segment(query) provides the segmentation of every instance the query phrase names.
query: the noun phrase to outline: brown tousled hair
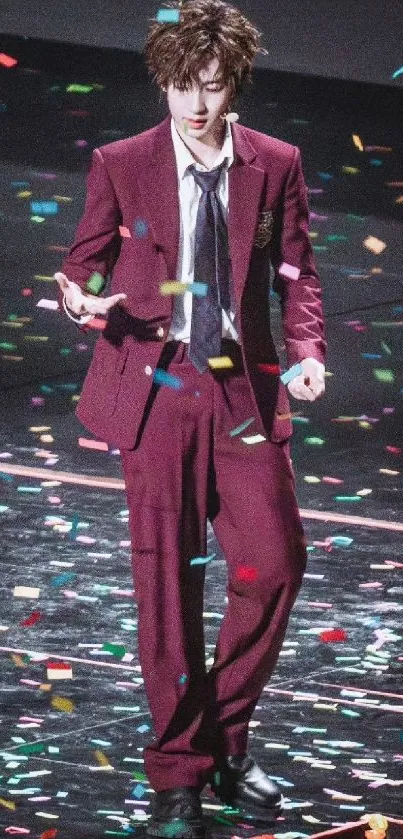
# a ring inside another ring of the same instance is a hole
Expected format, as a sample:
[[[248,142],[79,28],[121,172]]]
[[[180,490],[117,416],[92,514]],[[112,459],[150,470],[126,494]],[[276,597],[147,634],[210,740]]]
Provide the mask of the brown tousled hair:
[[[216,80],[232,87],[233,98],[240,93],[246,80],[250,82],[252,63],[256,53],[267,54],[266,50],[259,45],[260,33],[252,23],[238,10],[222,0],[184,0],[178,3],[170,0],[164,3],[164,8],[179,10],[180,16],[178,23],[160,22],[153,18],[145,42],[144,54],[149,71],[159,88],[166,89],[170,83],[180,90],[186,90],[199,83],[199,74],[214,57],[220,61]]]

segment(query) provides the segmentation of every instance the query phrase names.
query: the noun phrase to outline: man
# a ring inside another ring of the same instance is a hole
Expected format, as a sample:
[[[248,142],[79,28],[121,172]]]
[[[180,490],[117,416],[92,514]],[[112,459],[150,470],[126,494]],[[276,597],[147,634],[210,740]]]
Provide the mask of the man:
[[[307,196],[298,148],[238,124],[232,106],[250,72],[254,56],[259,52],[259,32],[236,8],[217,0],[191,0],[180,5],[174,22],[153,21],[147,38],[146,59],[157,83],[166,93],[170,115],[153,129],[94,150],[83,219],[58,279],[66,313],[80,324],[97,314],[108,315],[106,326],[98,340],[76,414],[90,431],[120,448],[130,514],[133,577],[138,608],[139,655],[156,738],[145,750],[145,770],[156,793],[148,835],[198,839],[204,835],[200,793],[207,781],[221,800],[268,820],[280,811],[281,792],[247,752],[248,724],[260,695],[275,666],[306,563],[306,552],[289,453],[291,426],[287,392],[279,377],[278,359],[270,330],[270,262],[274,268],[274,287],[281,297],[284,338],[289,367],[301,363],[301,372],[287,385],[293,397],[312,401],[324,393],[324,342],[320,285],[309,240]],[[228,564],[228,600],[211,669],[206,673],[203,631],[203,596],[207,518],[211,523]],[[98,297],[108,274],[112,274],[111,297]],[[98,273],[104,278],[99,288],[92,284]]]

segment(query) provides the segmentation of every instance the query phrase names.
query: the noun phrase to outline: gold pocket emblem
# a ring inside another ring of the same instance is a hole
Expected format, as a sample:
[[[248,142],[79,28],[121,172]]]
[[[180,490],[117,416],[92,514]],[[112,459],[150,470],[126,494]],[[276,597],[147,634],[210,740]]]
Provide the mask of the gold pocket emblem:
[[[254,246],[261,248],[265,247],[270,242],[272,237],[273,217],[273,212],[270,210],[264,210],[259,213],[258,222],[255,233]]]

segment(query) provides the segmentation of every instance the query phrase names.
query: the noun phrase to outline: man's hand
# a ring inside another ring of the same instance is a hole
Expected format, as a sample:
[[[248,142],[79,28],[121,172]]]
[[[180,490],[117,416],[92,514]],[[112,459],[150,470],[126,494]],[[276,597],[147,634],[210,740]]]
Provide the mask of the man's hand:
[[[314,358],[306,358],[300,362],[303,372],[290,381],[287,386],[290,393],[295,399],[314,401],[324,394],[325,388],[325,383],[324,378],[325,368],[323,364]]]
[[[61,272],[56,272],[54,276],[64,294],[67,307],[78,316],[87,314],[98,315],[106,315],[108,311],[120,301],[126,299],[127,295],[123,293],[113,295],[109,297],[103,298],[83,293],[79,285],[71,281]]]

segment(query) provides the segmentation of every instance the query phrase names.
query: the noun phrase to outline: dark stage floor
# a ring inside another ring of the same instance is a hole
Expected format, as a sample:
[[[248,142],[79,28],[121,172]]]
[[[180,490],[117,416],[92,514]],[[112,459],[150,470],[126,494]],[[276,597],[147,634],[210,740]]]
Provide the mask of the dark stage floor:
[[[0,67],[3,84],[0,105],[3,147],[0,166],[2,252],[0,348],[1,362],[0,469],[1,567],[0,659],[1,663],[0,825],[4,836],[19,834],[41,839],[143,835],[152,792],[143,771],[142,752],[152,733],[137,655],[136,606],[133,598],[126,505],[117,451],[93,451],[77,442],[90,436],[72,414],[96,335],[81,335],[69,321],[38,302],[57,299],[52,277],[73,237],[84,199],[84,174],[92,147],[148,128],[166,115],[136,58],[119,52],[44,43],[4,36],[1,50],[19,61],[13,68]],[[282,788],[286,810],[276,825],[253,825],[221,807],[206,788],[203,799],[213,838],[273,833],[279,839],[298,839],[377,811],[400,819],[403,815],[403,619],[402,357],[403,296],[401,275],[403,191],[401,123],[403,94],[400,90],[261,71],[239,107],[242,123],[301,146],[310,199],[312,241],[323,283],[329,345],[327,397],[319,404],[295,403],[293,458],[309,549],[309,564],[274,677],[264,690],[250,726],[250,751]],[[207,567],[205,603],[206,657],[209,665],[225,606],[226,563],[210,530],[209,549],[218,555]],[[49,661],[71,663],[73,678],[53,682],[46,673]],[[274,328],[282,348],[278,309]],[[111,486],[96,485],[95,476],[110,480]]]

